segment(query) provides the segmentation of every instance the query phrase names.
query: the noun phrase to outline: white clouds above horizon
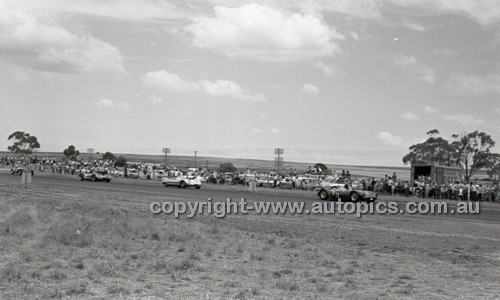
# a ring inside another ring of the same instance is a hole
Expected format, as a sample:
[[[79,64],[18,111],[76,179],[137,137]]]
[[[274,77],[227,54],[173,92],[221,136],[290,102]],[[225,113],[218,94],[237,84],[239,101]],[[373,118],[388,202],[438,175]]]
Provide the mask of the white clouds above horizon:
[[[19,10],[11,9],[0,1],[0,52],[4,57],[8,57],[9,61],[35,70],[58,73],[80,73],[90,71],[96,71],[109,70],[121,73],[125,72],[122,56],[117,47],[89,35],[83,36],[78,36],[70,32],[49,19],[44,21],[36,17]]]
[[[444,115],[442,116],[443,120],[447,121],[448,122],[455,122],[461,124],[461,125],[466,127],[473,126],[478,126],[486,124],[482,117],[476,115],[470,114],[457,114],[455,115]]]
[[[318,95],[320,92],[319,88],[314,85],[307,83],[302,86],[302,92],[306,93],[307,94],[314,95]]]
[[[341,71],[341,69],[337,66],[333,64],[326,64],[320,61],[316,61],[318,62],[313,63],[313,66],[323,72],[325,76],[330,77],[332,77],[339,74]]]
[[[407,111],[404,111],[400,116],[403,120],[410,121],[414,121],[419,119],[421,118],[417,115],[411,112]]]
[[[263,102],[268,100],[263,94],[251,94],[245,93],[237,83],[227,80],[222,80],[210,81],[205,79],[192,82],[183,79],[177,75],[163,70],[159,71],[153,72],[148,72],[142,77],[143,85],[160,90],[167,91],[171,91],[179,93],[203,93],[213,97],[221,97],[232,98],[255,102]]]
[[[411,75],[416,77],[421,81],[430,84],[434,84],[436,81],[436,70],[424,64],[419,62],[416,57],[412,56],[396,55],[394,57],[394,64],[405,68],[409,71]]]
[[[423,107],[423,111],[428,114],[431,115],[437,114],[439,111],[439,110],[435,108],[430,106],[431,105],[426,105]]]
[[[446,81],[446,86],[450,92],[455,93],[467,93],[473,95],[495,94],[500,95],[500,75],[496,74],[491,74],[485,77],[481,77],[477,75],[461,75],[452,77]]]
[[[237,8],[214,6],[214,17],[199,17],[193,18],[192,23],[183,29],[190,37],[193,45],[204,48],[230,56],[240,56],[260,60],[283,61],[316,57],[331,56],[341,51],[337,41],[346,38],[318,17],[310,14],[289,13],[255,3],[250,3]]]
[[[403,143],[403,139],[401,137],[397,136],[394,135],[388,132],[381,132],[377,134],[377,138],[384,144],[389,145],[393,145],[393,146],[397,145],[401,145]]]
[[[97,106],[103,108],[116,108],[119,110],[123,111],[127,111],[131,108],[130,107],[127,103],[123,102],[116,102],[107,98],[103,98],[96,102],[96,104]]]

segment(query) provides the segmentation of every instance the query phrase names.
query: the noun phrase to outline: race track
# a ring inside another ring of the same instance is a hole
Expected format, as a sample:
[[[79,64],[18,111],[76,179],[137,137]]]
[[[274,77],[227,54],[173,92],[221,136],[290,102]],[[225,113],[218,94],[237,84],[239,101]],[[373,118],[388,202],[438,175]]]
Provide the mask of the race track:
[[[304,201],[306,205],[310,205],[316,201],[320,201],[313,192],[308,196],[289,195],[273,193],[266,193],[261,190],[259,193],[251,193],[247,191],[241,191],[221,190],[211,189],[211,185],[205,185],[198,190],[191,188],[182,189],[175,187],[164,188],[159,181],[157,185],[147,184],[137,180],[132,180],[126,183],[120,182],[92,182],[88,181],[82,182],[75,177],[66,177],[34,176],[31,189],[37,185],[55,188],[65,188],[70,189],[76,192],[93,190],[91,191],[121,194],[126,193],[132,195],[136,195],[139,202],[142,196],[149,195],[164,197],[165,201],[206,201],[209,197],[214,201],[222,201],[230,198],[235,201],[239,201],[242,197],[249,203],[256,201],[283,202],[287,201],[292,202]],[[420,217],[431,218],[449,218],[455,220],[461,220],[465,222],[472,222],[496,224],[500,224],[500,203],[497,208],[495,204],[494,207],[481,207],[481,213],[466,215],[450,214],[445,215],[441,214],[412,215],[406,214],[404,216],[410,218],[416,218]],[[418,201],[418,199],[386,196],[382,196],[378,201],[396,201],[401,208],[407,201]],[[0,174],[0,183],[20,183],[21,179],[20,176],[13,176],[9,174]],[[456,210],[456,205],[452,204],[448,207]],[[392,216],[388,214],[386,216]]]

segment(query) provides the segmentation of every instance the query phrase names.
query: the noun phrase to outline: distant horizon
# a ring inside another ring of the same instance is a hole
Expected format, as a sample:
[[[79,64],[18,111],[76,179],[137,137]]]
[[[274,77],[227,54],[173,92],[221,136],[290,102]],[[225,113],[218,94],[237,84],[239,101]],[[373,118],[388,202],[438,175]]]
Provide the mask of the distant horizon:
[[[341,152],[348,152],[351,150],[303,149],[288,149],[294,153],[291,158],[287,158],[287,149],[285,149],[285,153],[280,157],[283,157],[285,162],[289,162],[305,164],[323,163],[327,165],[342,166],[365,167],[390,168],[398,168],[403,169],[410,168],[402,163],[400,165],[378,164],[374,164],[358,163],[354,162],[350,163],[341,161],[333,162],[326,157],[318,157],[320,151]],[[232,155],[228,153],[220,153],[220,149],[216,151],[209,149],[198,150],[197,158],[207,158],[238,159],[252,160],[273,161],[275,157],[272,151],[267,151],[272,154],[265,155],[265,154],[256,153],[252,156],[246,155]],[[135,151],[113,151],[107,150],[97,151],[96,149],[93,155],[101,155],[108,151],[116,155],[134,155],[155,156],[162,157],[164,154],[160,152],[147,152],[139,153]],[[177,153],[173,148],[172,153],[168,154],[168,157],[195,157],[192,150],[189,154],[189,150],[179,148]],[[312,157],[308,158],[300,155],[299,151],[316,151],[316,159]],[[53,155],[63,155],[62,150],[58,151],[43,150],[43,149],[36,152],[38,154],[42,154],[47,153]],[[0,151],[0,155],[12,154],[12,152],[6,151]],[[80,151],[80,155],[89,155],[89,153],[76,148]],[[259,150],[274,150],[270,149],[262,148]],[[228,151],[233,151],[236,149],[229,149]],[[381,151],[372,151],[376,153]],[[297,157],[299,156],[303,159]]]

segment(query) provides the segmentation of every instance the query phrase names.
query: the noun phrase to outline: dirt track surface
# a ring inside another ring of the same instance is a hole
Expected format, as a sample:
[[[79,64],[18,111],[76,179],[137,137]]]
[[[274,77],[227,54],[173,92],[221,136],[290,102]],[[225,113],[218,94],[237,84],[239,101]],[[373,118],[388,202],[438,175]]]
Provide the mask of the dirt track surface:
[[[79,182],[74,178],[34,178],[34,184],[28,189],[21,188],[20,177],[0,174],[0,299],[45,299],[49,298],[102,299],[115,298],[160,299],[325,299],[339,298],[360,299],[396,299],[407,298],[430,299],[500,299],[500,213],[497,202],[485,204],[479,215],[458,216],[368,215],[358,218],[353,215],[230,215],[222,219],[207,215],[177,219],[170,215],[154,215],[149,212],[150,201],[203,201],[210,197],[217,200],[246,198],[250,201],[318,201],[314,195],[253,194],[239,191],[180,189],[144,184]],[[387,197],[380,200],[396,200],[402,204],[409,199]]]

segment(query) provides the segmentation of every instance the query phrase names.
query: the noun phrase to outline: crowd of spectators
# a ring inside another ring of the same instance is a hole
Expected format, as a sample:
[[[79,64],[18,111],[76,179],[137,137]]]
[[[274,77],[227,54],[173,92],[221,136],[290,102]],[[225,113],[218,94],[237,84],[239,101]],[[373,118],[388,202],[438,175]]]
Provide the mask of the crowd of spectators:
[[[47,172],[59,174],[78,174],[82,172],[91,172],[96,171],[117,176],[148,179],[159,179],[163,176],[177,176],[181,175],[199,177],[203,182],[213,184],[237,184],[248,185],[252,181],[256,182],[256,186],[276,188],[285,188],[307,190],[312,190],[320,186],[327,186],[331,184],[342,184],[349,188],[372,191],[382,194],[391,195],[412,196],[420,198],[481,201],[500,201],[499,185],[494,183],[484,184],[475,182],[465,183],[458,182],[438,184],[427,177],[421,176],[411,185],[409,181],[399,179],[394,172],[392,176],[386,175],[382,178],[368,177],[361,177],[353,178],[348,169],[341,172],[331,171],[326,175],[319,169],[312,167],[302,173],[295,169],[283,170],[279,174],[275,169],[267,172],[258,172],[254,170],[246,170],[246,172],[221,172],[203,168],[179,169],[170,165],[168,168],[162,167],[158,164],[144,163],[129,163],[127,168],[117,168],[114,161],[109,159],[95,158],[77,161],[45,156],[40,157],[35,155],[21,156],[5,155],[0,157],[0,165],[9,166],[12,170],[17,166],[30,165],[40,172]]]

